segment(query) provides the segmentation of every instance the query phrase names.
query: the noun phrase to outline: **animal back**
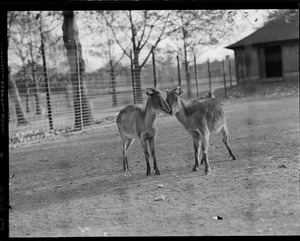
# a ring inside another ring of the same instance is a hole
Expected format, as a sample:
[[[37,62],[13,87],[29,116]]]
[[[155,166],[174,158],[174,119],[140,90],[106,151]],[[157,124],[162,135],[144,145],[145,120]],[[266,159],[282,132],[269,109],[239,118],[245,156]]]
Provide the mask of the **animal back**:
[[[136,138],[138,137],[140,133],[139,126],[140,126],[138,122],[141,120],[141,116],[143,107],[140,105],[129,105],[122,109],[118,115],[116,120],[120,134],[130,138]]]
[[[225,122],[225,118],[221,103],[220,101],[215,98],[207,98],[205,99],[197,99],[189,103],[186,107],[186,115],[194,120],[193,122],[203,123],[203,121],[205,121],[210,132],[210,133],[214,133],[218,132]]]

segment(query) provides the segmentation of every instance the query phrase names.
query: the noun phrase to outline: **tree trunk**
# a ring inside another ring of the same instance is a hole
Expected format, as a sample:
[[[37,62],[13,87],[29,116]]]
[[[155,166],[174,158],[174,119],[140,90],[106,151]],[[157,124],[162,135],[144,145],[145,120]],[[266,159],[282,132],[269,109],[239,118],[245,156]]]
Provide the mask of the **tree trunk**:
[[[29,113],[30,111],[29,104],[30,92],[29,85],[27,80],[25,80],[26,82],[26,112]]]
[[[192,94],[191,93],[191,88],[189,68],[187,58],[187,47],[185,43],[185,40],[184,41],[184,59],[185,57],[184,62],[186,75],[187,91],[187,98],[191,98]],[[183,37],[185,38],[185,36]]]
[[[15,105],[15,109],[17,117],[17,124],[18,126],[23,125],[28,125],[29,123],[26,118],[25,112],[24,110],[17,86],[14,80],[9,77],[11,76],[8,76],[9,86],[9,92],[13,101],[14,105]]]
[[[117,100],[116,89],[116,85],[115,78],[114,69],[112,65],[111,68],[110,74],[111,78],[112,92],[112,103],[113,107],[117,106]]]
[[[136,99],[137,103],[143,103],[143,99],[141,85],[141,66],[139,65],[138,54],[140,54],[136,51],[134,51],[134,58],[133,62],[134,68],[134,76],[136,92]]]
[[[66,99],[67,103],[67,107],[70,108],[72,107],[72,84],[68,82],[66,85],[65,94]]]
[[[36,77],[36,64],[34,63],[32,63],[32,77],[35,88],[35,97],[36,111],[36,115],[41,115],[42,113],[40,104],[40,100],[39,87],[38,81]]]
[[[130,49],[130,64],[131,74],[132,82],[133,98],[133,102],[134,104],[138,103],[136,101],[136,93],[135,82],[133,62],[132,56],[132,52]]]
[[[182,29],[183,39],[184,57],[184,63],[186,76],[187,90],[187,98],[191,98],[191,93],[190,78],[188,65],[187,56],[187,45],[186,40],[188,32],[189,31],[185,28],[183,18],[182,12],[180,18],[181,16]]]
[[[24,81],[22,82],[25,82],[26,92],[26,113],[29,113],[30,111],[29,103],[30,101],[30,91],[29,82],[26,75],[26,71],[24,62],[23,60],[23,65],[24,77]]]
[[[89,125],[93,123],[93,119],[90,104],[87,95],[86,86],[85,88],[83,77],[83,73],[85,69],[84,61],[82,57],[82,52],[81,45],[79,41],[78,28],[74,19],[74,11],[63,11],[63,15],[64,19],[62,28],[63,30],[63,38],[66,50],[67,50],[68,61],[70,66],[71,78],[73,89],[74,108],[75,116],[75,121],[74,128],[80,128],[83,126]]]
[[[135,81],[136,93],[136,97],[137,103],[141,103],[142,105],[143,101],[142,91],[141,84],[141,67],[139,66],[134,68]]]

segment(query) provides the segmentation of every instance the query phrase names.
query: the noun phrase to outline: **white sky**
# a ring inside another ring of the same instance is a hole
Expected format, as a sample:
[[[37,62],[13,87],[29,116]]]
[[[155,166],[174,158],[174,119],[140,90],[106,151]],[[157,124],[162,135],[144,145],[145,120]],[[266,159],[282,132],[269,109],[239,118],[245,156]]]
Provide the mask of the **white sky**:
[[[225,47],[238,41],[252,33],[258,28],[262,27],[264,21],[268,15],[266,10],[239,10],[236,17],[235,26],[236,24],[235,30],[231,36],[229,40],[228,39],[223,41],[221,40],[219,45],[215,46],[209,46],[206,52],[197,57],[197,63],[201,63],[205,62],[209,59],[210,61],[217,60],[222,60],[228,55],[232,57],[234,56],[234,51],[225,48]],[[105,63],[103,59],[99,61],[99,58],[87,56],[83,53],[84,58],[86,62],[87,69],[85,70],[89,71],[100,68]],[[81,32],[79,32],[80,38],[82,38],[81,42],[83,49],[89,49],[87,48],[89,41],[83,36]],[[83,22],[77,21],[79,28],[85,24]],[[162,41],[159,45],[161,48],[165,43]]]
[[[238,14],[236,22],[237,26],[237,27],[236,31],[232,34],[232,38],[228,41],[226,41],[219,45],[214,48],[213,47],[211,48],[205,53],[200,56],[198,62],[204,62],[208,60],[220,60],[224,59],[226,55],[233,56],[234,56],[234,51],[232,50],[226,49],[225,47],[238,41],[244,38],[252,33],[259,28],[263,26],[263,22],[264,22],[268,14],[267,14],[266,10],[241,10]],[[244,11],[248,11],[248,14],[247,18],[244,17]]]
[[[211,61],[216,60],[220,60],[224,59],[226,55],[233,56],[234,52],[231,50],[224,48],[227,46],[234,43],[247,36],[262,26],[265,19],[268,14],[266,10],[241,10],[237,13],[235,24],[236,24],[236,28],[231,37],[226,40],[221,40],[219,45],[215,46],[210,46],[206,52],[197,57],[197,63],[199,64],[205,62],[209,59]],[[107,63],[107,60],[89,56],[87,53],[90,48],[91,42],[91,36],[84,35],[84,28],[86,28],[86,20],[78,18],[76,21],[79,28],[79,33],[80,41],[82,45],[83,52],[83,56],[86,63],[87,71],[93,71],[102,67]],[[63,34],[60,25],[57,29],[57,35]],[[163,42],[161,42],[160,46],[163,46]],[[245,18],[246,11],[248,16]],[[16,61],[17,57],[13,60]]]

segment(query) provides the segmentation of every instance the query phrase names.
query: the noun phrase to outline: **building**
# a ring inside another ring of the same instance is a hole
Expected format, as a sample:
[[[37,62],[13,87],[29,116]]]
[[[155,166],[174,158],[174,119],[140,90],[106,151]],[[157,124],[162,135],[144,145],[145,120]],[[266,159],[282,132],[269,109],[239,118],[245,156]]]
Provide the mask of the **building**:
[[[282,18],[270,22],[250,35],[235,43],[226,47],[226,48],[234,50],[236,75],[238,83],[245,81],[254,80],[258,82],[281,81],[291,78],[299,78],[299,18],[297,21],[289,23]]]

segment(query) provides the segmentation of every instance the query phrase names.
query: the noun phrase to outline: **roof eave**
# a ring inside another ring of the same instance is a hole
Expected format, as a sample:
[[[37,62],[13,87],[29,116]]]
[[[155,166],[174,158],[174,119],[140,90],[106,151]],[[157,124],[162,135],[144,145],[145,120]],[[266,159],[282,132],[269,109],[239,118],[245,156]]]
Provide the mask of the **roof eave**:
[[[248,46],[252,46],[265,45],[271,43],[280,43],[284,42],[299,41],[299,38],[294,38],[292,39],[281,40],[273,41],[265,42],[257,43],[249,44],[237,45],[233,44],[225,47],[225,48],[233,50],[240,48],[244,48]]]

